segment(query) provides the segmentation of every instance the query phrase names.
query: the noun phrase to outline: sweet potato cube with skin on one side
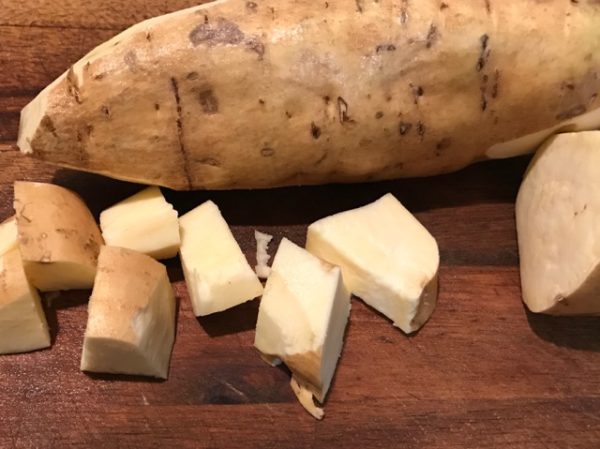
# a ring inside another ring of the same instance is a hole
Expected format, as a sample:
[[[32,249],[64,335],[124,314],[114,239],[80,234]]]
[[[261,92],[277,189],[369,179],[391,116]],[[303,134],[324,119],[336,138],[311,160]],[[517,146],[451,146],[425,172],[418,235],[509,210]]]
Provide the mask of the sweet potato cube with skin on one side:
[[[49,347],[51,342],[47,323],[41,304],[41,300],[37,292],[27,280],[18,248],[12,248],[0,256],[0,354],[27,352],[43,348]],[[0,235],[4,234],[4,223],[0,227]],[[3,245],[7,241],[1,241]]]
[[[100,252],[97,275],[88,308],[88,319],[84,340],[81,364],[81,371],[149,376],[167,379],[169,362],[175,334],[175,309],[176,305],[173,291],[167,275],[166,267],[149,256],[131,250],[115,247],[103,246]]]
[[[325,262],[284,238],[281,242],[275,257],[260,305],[255,338],[255,346],[269,363],[284,362],[292,372],[291,386],[303,407],[317,419],[323,418],[323,410],[315,405],[313,396],[322,403],[327,395],[342,349],[344,333],[350,310],[350,294],[344,286],[340,268]]]
[[[14,189],[15,198],[14,203],[19,240],[19,246],[25,271],[30,282],[39,290],[48,291],[92,288],[94,281],[99,250],[104,243],[99,229],[90,211],[78,195],[62,187],[45,183],[29,182],[15,182]]]
[[[185,279],[195,315],[203,316],[222,311],[251,300],[261,295],[263,291],[262,284],[250,266],[218,208],[212,201],[207,201],[180,218],[181,240],[181,258]]]
[[[519,191],[516,203],[516,214],[523,301],[532,312],[556,315],[600,315],[600,131],[561,134],[551,139],[538,152],[530,164]]]
[[[427,321],[434,309],[437,301],[438,285],[439,253],[436,241],[420,222],[390,193],[375,202],[360,208],[344,212],[319,220],[309,226],[306,246],[307,250],[327,261],[342,268],[345,283],[350,291],[393,321],[394,325],[407,333],[415,332]]]
[[[128,248],[148,255],[157,259],[168,259],[176,256],[179,250],[180,242],[178,215],[177,211],[166,200],[158,187],[149,187],[103,211],[100,215],[100,225],[103,237],[107,245]]]

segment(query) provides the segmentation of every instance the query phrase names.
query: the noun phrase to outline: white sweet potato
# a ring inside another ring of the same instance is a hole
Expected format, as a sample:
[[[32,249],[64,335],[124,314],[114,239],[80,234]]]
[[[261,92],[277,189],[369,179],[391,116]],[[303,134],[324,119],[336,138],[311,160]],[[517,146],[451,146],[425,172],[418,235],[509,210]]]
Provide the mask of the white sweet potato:
[[[294,0],[266,1],[222,0],[142,22],[95,49],[54,82],[23,110],[18,144],[23,152],[50,162],[124,179],[181,189],[204,188],[252,188],[299,184],[364,181],[436,174],[455,170],[487,157],[506,157],[534,150],[550,133],[568,129],[589,129],[600,126],[600,3],[594,0],[496,1],[381,0],[331,1]]]

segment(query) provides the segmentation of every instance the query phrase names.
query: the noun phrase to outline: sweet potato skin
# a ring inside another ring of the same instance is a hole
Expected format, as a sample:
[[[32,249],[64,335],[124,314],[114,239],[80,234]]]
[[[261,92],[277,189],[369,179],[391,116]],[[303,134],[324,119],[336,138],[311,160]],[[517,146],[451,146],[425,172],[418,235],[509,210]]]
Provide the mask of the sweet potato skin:
[[[223,0],[140,23],[88,54],[23,110],[19,144],[22,151],[51,162],[118,178],[179,189],[261,188],[289,185],[365,181],[437,174],[456,170],[486,157],[486,150],[495,144],[555,126],[600,107],[600,4],[594,0],[570,2],[560,0],[454,1],[369,0],[316,2],[311,0],[257,1]]]

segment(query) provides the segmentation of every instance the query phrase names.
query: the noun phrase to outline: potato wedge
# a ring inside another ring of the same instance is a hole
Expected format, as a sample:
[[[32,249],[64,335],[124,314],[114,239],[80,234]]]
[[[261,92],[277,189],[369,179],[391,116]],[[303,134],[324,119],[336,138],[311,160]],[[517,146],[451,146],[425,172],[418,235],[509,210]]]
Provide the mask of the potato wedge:
[[[20,249],[25,271],[30,282],[41,291],[47,291],[91,288],[94,281],[99,250],[104,243],[97,224],[88,208],[78,195],[60,186],[43,183],[17,181],[14,186],[14,202]]]
[[[532,312],[562,315],[600,314],[600,131],[561,134],[549,141],[536,155],[529,167],[519,191],[516,204],[516,214],[523,301]]]
[[[100,251],[97,277],[88,307],[88,319],[84,340],[81,363],[81,370],[91,372],[128,374],[150,376],[167,379],[169,363],[175,332],[175,297],[164,266],[149,256],[127,249],[105,246]]]
[[[36,290],[27,280],[19,251],[14,248],[0,256],[0,354],[28,352],[50,346],[50,337],[47,322],[41,304],[41,300]]]

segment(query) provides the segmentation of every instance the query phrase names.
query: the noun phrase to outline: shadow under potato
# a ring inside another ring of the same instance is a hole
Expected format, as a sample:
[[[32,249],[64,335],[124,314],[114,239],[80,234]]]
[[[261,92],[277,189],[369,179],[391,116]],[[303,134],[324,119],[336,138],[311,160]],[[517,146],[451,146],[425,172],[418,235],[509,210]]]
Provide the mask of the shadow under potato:
[[[255,328],[258,315],[259,301],[255,299],[242,304],[222,312],[216,313],[202,317],[196,317],[199,323],[210,337],[216,337],[228,335],[251,330]]]
[[[539,314],[535,314],[526,309],[527,319],[531,328],[537,336],[546,341],[556,344],[557,346],[587,351],[600,352],[600,316],[555,316]]]
[[[141,382],[152,383],[161,383],[166,382],[167,379],[161,379],[153,377],[136,375],[122,374],[96,373],[92,372],[84,372],[85,375],[93,380],[97,381],[100,380],[112,382],[112,381],[127,382],[132,382],[137,383]]]
[[[248,190],[181,192],[163,189],[166,197],[182,215],[208,199],[212,200],[219,206],[230,225],[261,225],[268,226],[298,224],[307,224],[325,216],[345,210],[362,206],[375,200],[389,192],[393,193],[409,210],[415,212],[481,203],[513,202],[530,157],[526,156],[499,161],[488,161],[470,166],[458,172],[431,177],[353,184],[339,184]],[[54,176],[53,182],[79,193],[97,218],[101,211],[141,190],[145,186],[111,179],[98,175],[67,169],[59,169]]]

